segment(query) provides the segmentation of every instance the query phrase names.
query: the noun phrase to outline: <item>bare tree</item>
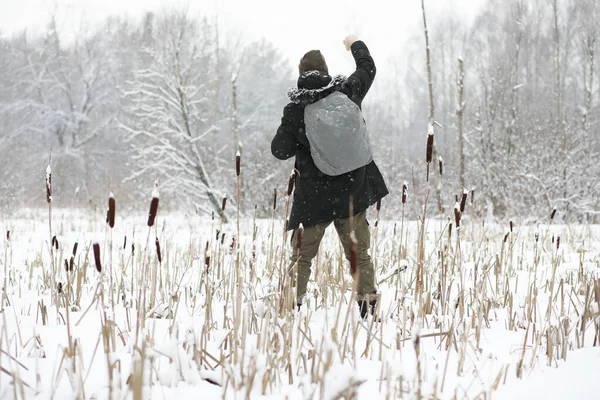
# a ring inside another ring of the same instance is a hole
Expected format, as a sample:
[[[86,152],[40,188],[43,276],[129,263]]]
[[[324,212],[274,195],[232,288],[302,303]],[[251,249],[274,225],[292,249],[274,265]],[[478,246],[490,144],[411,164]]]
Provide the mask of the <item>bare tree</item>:
[[[215,70],[214,50],[208,40],[212,27],[206,19],[200,22],[191,21],[185,13],[173,13],[157,21],[152,47],[145,49],[152,65],[135,72],[135,79],[127,84],[123,94],[129,99],[128,120],[121,125],[129,140],[135,147],[132,159],[130,181],[148,175],[160,180],[161,191],[170,194],[174,202],[188,206],[192,205],[206,213],[217,212],[225,221],[226,217],[221,208],[221,194],[213,182],[211,173],[214,169],[221,150],[211,147],[219,130],[217,124],[211,124],[211,109],[213,105]]]

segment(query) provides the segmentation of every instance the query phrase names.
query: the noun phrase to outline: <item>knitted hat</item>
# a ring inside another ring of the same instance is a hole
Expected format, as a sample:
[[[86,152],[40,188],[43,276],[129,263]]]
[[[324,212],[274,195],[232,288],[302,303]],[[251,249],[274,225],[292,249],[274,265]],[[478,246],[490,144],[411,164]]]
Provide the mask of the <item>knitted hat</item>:
[[[300,61],[299,66],[299,72],[302,76],[302,74],[308,71],[315,70],[328,74],[328,69],[327,65],[323,56],[319,50],[311,50],[304,55]]]

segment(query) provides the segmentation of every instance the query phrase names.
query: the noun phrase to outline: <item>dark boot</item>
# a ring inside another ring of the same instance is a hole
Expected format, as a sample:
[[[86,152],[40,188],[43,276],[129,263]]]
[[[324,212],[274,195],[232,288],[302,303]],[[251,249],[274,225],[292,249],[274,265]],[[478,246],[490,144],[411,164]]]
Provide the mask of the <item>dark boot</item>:
[[[375,317],[375,314],[380,296],[379,293],[373,293],[371,294],[359,294],[357,297],[357,302],[359,307],[360,313],[362,319],[366,319],[369,313]]]

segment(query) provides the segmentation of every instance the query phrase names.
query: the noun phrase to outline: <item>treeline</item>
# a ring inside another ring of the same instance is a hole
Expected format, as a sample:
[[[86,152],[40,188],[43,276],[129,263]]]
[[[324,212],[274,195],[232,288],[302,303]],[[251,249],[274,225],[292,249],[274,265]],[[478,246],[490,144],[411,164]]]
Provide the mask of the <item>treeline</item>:
[[[211,18],[193,18],[184,13],[173,12],[162,15],[148,14],[140,24],[113,17],[95,32],[65,46],[51,22],[44,38],[34,39],[24,35],[0,39],[0,174],[3,192],[0,205],[10,208],[44,205],[44,170],[52,153],[55,202],[58,206],[103,208],[110,190],[124,207],[143,209],[154,184],[157,180],[165,208],[218,216],[224,194],[228,196],[229,212],[236,206],[235,153],[242,154],[242,213],[270,217],[274,187],[282,200],[293,164],[276,161],[270,154],[270,141],[279,123],[287,89],[295,84],[292,64],[268,41],[242,46],[227,36]],[[476,195],[467,213],[504,219],[545,220],[555,206],[566,221],[593,221],[600,210],[600,168],[598,42],[599,8],[594,0],[570,0],[502,1],[486,1],[471,26],[452,13],[428,21],[434,109],[436,155],[442,157],[443,173],[440,177],[438,158],[432,164],[428,212],[451,217],[455,199],[465,188]],[[430,110],[423,30],[415,33],[388,61],[375,54],[379,75],[364,108],[377,160],[392,192],[382,206],[382,218],[399,218],[402,212],[401,187],[407,180],[410,199],[404,207],[409,218],[421,214],[425,190],[425,148]]]
[[[456,195],[475,188],[475,207],[470,212],[499,218],[547,221],[554,206],[559,210],[556,216],[566,221],[595,221],[600,210],[600,125],[598,59],[599,48],[598,33],[600,5],[594,0],[569,0],[503,1],[485,1],[472,26],[468,26],[455,15],[450,14],[429,24],[435,116],[444,129],[435,128],[436,150],[443,159],[444,171],[439,181],[439,191],[432,182],[431,209],[442,203],[446,215],[451,216]],[[409,43],[410,50],[401,56],[420,63],[408,69],[400,91],[405,108],[400,110],[398,143],[405,148],[407,159],[400,169],[406,170],[416,164],[419,177],[424,177],[424,160],[429,106],[425,65],[424,34],[420,31]],[[436,201],[439,192],[442,201]]]

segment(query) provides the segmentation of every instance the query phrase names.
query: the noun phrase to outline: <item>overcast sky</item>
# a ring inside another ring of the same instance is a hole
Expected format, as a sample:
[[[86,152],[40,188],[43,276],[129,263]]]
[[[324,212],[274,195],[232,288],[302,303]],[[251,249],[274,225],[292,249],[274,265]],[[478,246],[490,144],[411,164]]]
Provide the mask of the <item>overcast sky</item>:
[[[401,51],[400,45],[412,29],[421,26],[420,0],[170,0],[0,0],[0,34],[9,35],[26,28],[32,35],[44,31],[52,15],[56,16],[57,25],[64,41],[72,40],[79,32],[89,30],[94,24],[112,14],[127,15],[139,19],[148,9],[159,13],[167,8],[187,6],[192,15],[206,14],[219,15],[219,21],[229,29],[243,33],[244,39],[249,41],[266,37],[276,44],[294,65],[307,50],[319,48],[324,53],[332,73],[348,73],[353,66],[352,57],[343,49],[342,40],[347,34],[355,33],[365,40],[372,52],[380,60],[393,52]],[[474,14],[477,6],[482,0],[426,0],[427,13],[442,15],[450,11],[457,12],[468,23]]]

